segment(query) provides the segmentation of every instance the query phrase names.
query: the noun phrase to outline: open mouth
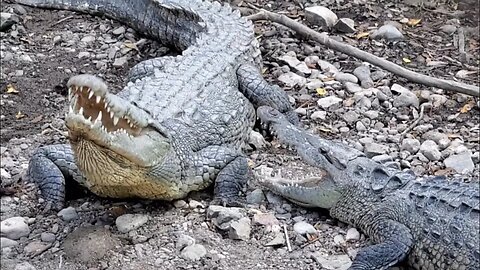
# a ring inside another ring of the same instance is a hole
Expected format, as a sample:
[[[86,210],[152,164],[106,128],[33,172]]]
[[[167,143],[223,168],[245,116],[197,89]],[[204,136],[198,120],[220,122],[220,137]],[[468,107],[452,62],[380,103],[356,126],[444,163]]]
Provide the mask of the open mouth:
[[[70,85],[69,90],[69,114],[73,114],[77,119],[82,116],[84,124],[88,124],[92,127],[97,126],[104,132],[110,135],[123,134],[127,134],[130,136],[137,136],[141,134],[143,128],[130,117],[126,114],[122,114],[116,111],[114,106],[110,104],[106,97],[96,94],[94,90],[87,86]]]

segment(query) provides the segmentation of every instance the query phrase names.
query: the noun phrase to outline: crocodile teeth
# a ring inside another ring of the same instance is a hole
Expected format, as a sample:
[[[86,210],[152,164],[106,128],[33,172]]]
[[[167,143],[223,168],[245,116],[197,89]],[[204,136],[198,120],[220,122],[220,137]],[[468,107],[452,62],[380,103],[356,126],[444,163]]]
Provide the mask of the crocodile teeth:
[[[83,109],[84,111],[83,107],[80,107],[79,112],[77,112],[81,115],[83,115]]]
[[[96,96],[96,103],[98,104],[101,100],[101,96]]]
[[[114,113],[112,112],[108,109],[107,110],[110,114],[110,118],[114,119],[112,118],[114,118]]]
[[[93,91],[89,91],[89,93],[88,98],[91,99],[92,98],[94,94]]]
[[[118,124],[119,120],[119,118],[115,116],[113,118],[113,124],[116,125]]]
[[[96,121],[101,121],[102,119],[102,111],[99,111],[98,115],[96,119]]]
[[[110,107],[108,107],[106,108],[107,112],[109,112],[110,114],[110,109],[111,111]],[[112,111],[111,113],[113,113]],[[107,105],[107,104],[106,103],[106,105]]]
[[[92,122],[92,117],[90,115],[87,120],[91,122]]]
[[[108,107],[108,103],[105,102],[104,104],[104,108],[108,110],[107,111],[108,113],[110,109]]]
[[[69,108],[69,113],[73,113],[73,107],[72,106],[68,106]]]

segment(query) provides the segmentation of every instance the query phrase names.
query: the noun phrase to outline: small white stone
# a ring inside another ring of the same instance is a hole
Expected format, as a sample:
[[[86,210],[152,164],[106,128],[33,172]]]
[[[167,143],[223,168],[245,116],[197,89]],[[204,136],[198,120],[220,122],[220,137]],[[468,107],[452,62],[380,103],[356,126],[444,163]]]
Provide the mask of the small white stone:
[[[30,229],[28,225],[23,217],[11,217],[1,222],[0,227],[1,234],[10,239],[15,240],[19,239],[22,237],[28,236],[30,233]]]
[[[360,234],[356,228],[350,228],[347,232],[345,239],[347,241],[356,241],[360,240]]]
[[[302,221],[301,221],[294,224],[294,231],[301,235],[310,234],[314,234],[318,231],[312,225],[306,222]]]

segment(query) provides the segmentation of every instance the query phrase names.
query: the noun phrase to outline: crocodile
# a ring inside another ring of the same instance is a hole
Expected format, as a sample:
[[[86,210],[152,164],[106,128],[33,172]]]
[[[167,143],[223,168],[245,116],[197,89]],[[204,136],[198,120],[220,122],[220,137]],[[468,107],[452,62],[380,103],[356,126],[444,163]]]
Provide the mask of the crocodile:
[[[431,176],[417,177],[411,170],[403,170],[373,161],[358,150],[340,142],[324,139],[290,123],[277,109],[262,105],[256,112],[265,128],[283,144],[294,150],[308,166],[313,166],[321,169],[322,175],[294,181],[280,177],[269,177],[258,178],[259,184],[293,202],[305,207],[328,209],[332,217],[358,228],[368,236],[374,244],[360,249],[349,269],[386,269],[399,263],[414,269],[425,270],[439,269],[446,270],[462,269],[467,270],[480,269],[480,191],[478,182],[465,182],[456,177],[447,180],[445,176]]]
[[[272,106],[280,110],[294,123],[298,123],[298,118],[294,112],[287,95],[279,86],[267,83],[261,73],[261,54],[258,42],[255,37],[252,23],[227,4],[198,0],[16,0],[21,4],[41,8],[69,10],[112,18],[161,43],[181,52],[178,56],[152,58],[136,64],[130,71],[127,84],[115,95],[101,78],[88,74],[75,75],[68,80],[68,112],[65,117],[65,124],[68,130],[68,143],[42,146],[35,151],[30,159],[27,174],[29,180],[37,184],[43,198],[51,208],[62,208],[66,202],[65,194],[73,184],[79,184],[100,197],[113,198],[137,198],[170,201],[186,197],[191,192],[214,186],[214,201],[226,205],[238,204],[247,181],[251,178],[252,174],[243,150],[255,122],[255,108],[264,105]]]

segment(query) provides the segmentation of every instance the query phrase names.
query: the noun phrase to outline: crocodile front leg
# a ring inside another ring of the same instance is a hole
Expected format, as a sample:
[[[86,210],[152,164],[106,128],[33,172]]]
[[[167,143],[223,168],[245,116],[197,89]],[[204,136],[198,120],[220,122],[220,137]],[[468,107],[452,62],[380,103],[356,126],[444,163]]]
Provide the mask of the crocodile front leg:
[[[215,181],[214,190],[214,204],[219,204],[231,206],[237,206],[242,205],[241,200],[239,195],[243,193],[249,179],[253,178],[253,174],[249,166],[246,157],[234,150],[226,147],[218,146],[209,146],[195,153],[193,158],[194,162],[191,167],[188,178],[195,182],[194,184],[201,186],[206,186]]]
[[[75,162],[73,152],[69,144],[56,144],[37,148],[29,163],[27,174],[29,180],[37,184],[41,192],[41,196],[47,201],[47,208],[52,208],[57,210],[63,208],[65,200],[66,190],[66,181],[70,180],[74,180],[80,184],[85,183],[85,179],[79,170]]]
[[[128,75],[128,82],[133,82],[144,77],[153,76],[156,70],[159,71],[163,70],[167,62],[171,62],[175,61],[175,57],[167,56],[159,57],[151,59],[148,59],[139,63],[132,67]]]
[[[277,85],[270,85],[262,76],[258,69],[254,66],[247,64],[242,64],[237,70],[237,74],[239,89],[256,108],[263,106],[268,106],[276,109],[286,116],[289,122],[296,125],[299,123],[298,117],[289,101],[288,95]]]

